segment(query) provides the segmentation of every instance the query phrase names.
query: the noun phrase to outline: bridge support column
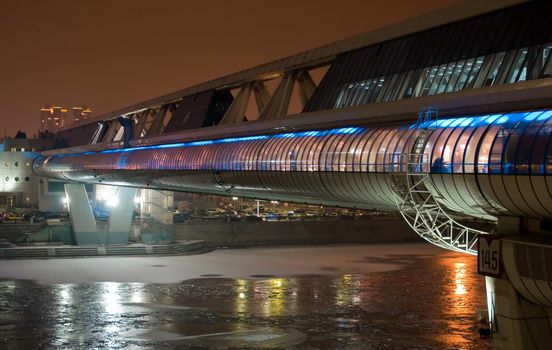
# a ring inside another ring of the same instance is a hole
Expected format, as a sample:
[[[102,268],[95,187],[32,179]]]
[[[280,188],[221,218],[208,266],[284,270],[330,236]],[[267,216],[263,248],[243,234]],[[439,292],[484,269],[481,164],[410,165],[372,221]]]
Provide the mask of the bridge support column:
[[[96,223],[89,200],[87,192],[84,184],[65,184],[65,191],[68,201],[68,205],[74,237],[75,241],[77,245],[96,245],[102,243],[100,239]]]
[[[117,192],[117,205],[114,206],[111,213],[109,221],[109,228],[105,240],[106,244],[127,244],[130,230],[132,222],[132,218],[135,204],[134,200],[136,193],[136,188],[123,187],[119,187]]]
[[[486,277],[487,301],[493,332],[493,347],[497,349],[508,350],[522,349],[527,350],[549,349],[552,343],[552,288],[550,282],[538,279],[552,278],[552,271],[547,271],[546,261],[550,259],[544,257],[552,252],[551,238],[544,238],[545,245],[532,245],[535,240],[543,242],[541,233],[533,234],[532,229],[539,229],[540,226],[529,220],[521,218],[504,217],[499,219],[497,230],[502,242],[502,258],[506,272],[500,278]]]
[[[142,215],[141,230],[141,239],[144,244],[160,244],[171,243],[173,240],[173,234],[172,230],[173,218],[171,210],[173,206],[173,195],[172,191],[167,191],[148,189],[141,189],[141,211]]]

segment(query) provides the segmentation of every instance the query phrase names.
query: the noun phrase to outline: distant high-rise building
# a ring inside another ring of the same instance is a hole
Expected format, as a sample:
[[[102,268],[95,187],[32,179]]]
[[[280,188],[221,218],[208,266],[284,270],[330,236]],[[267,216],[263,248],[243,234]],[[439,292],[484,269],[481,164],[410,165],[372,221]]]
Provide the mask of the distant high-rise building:
[[[68,109],[64,107],[56,106],[44,105],[40,111],[41,124],[40,131],[45,132],[43,131],[55,132],[64,127],[70,122],[67,119],[67,115]],[[92,113],[91,109],[84,105],[82,106],[76,106],[72,108],[73,118],[73,122],[78,122],[90,118]]]
[[[41,131],[45,131],[54,132],[62,128],[66,125],[66,119],[67,109],[59,106],[54,106],[46,105],[41,108],[40,112],[41,124]]]
[[[88,119],[91,117],[92,112],[87,106],[83,105],[84,106],[77,106],[73,107],[73,122],[77,122]]]

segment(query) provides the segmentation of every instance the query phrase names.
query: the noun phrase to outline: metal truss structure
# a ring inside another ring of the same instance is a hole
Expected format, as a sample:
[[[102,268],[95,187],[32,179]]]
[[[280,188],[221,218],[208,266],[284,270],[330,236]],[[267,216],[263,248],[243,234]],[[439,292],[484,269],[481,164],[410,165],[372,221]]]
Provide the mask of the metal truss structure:
[[[473,255],[477,255],[476,244],[478,235],[487,234],[486,232],[470,228],[457,222],[451,215],[447,213],[439,203],[438,197],[434,196],[432,191],[428,188],[431,180],[429,156],[422,153],[430,130],[422,129],[416,140],[412,153],[394,154],[392,159],[396,165],[390,175],[391,183],[397,208],[410,227],[422,238],[431,243],[446,249]]]

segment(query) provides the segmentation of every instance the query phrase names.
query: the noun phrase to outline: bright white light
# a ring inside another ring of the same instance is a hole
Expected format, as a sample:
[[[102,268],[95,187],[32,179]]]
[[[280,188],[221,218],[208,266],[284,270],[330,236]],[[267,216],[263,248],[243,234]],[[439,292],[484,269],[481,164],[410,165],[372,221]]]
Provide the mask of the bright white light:
[[[118,192],[117,188],[113,186],[101,185],[97,185],[96,188],[96,197],[98,201],[104,202],[107,206],[111,207],[115,207],[118,203]]]
[[[69,202],[69,198],[67,197],[63,197],[62,200],[63,204],[68,204]]]
[[[269,202],[272,204],[277,204],[280,202],[273,200]]]
[[[238,197],[232,197],[233,202],[234,201],[237,201],[238,199]]]
[[[112,197],[110,198],[105,200],[107,206],[113,207],[117,206],[118,202],[118,201],[117,197]]]
[[[140,204],[142,202],[142,198],[140,197],[135,197],[134,199],[134,203],[136,204]]]

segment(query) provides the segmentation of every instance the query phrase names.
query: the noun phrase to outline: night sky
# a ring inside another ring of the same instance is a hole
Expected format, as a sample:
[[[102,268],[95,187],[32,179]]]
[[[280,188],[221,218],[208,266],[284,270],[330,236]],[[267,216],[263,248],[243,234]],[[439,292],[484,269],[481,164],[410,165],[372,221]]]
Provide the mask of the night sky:
[[[39,109],[44,103],[70,107],[74,105],[89,105],[96,115],[181,89],[185,87],[361,33],[456,3],[461,0],[419,0],[415,1],[393,0],[379,1],[357,0],[280,0],[276,1],[244,0],[179,1],[174,0],[0,0],[0,120],[9,137],[19,129],[26,131],[30,137],[39,128]]]

